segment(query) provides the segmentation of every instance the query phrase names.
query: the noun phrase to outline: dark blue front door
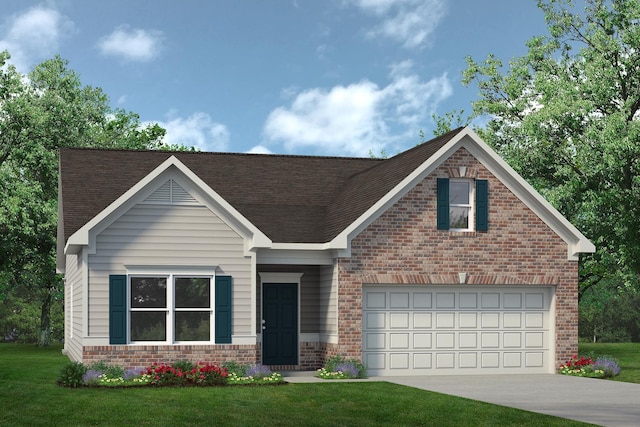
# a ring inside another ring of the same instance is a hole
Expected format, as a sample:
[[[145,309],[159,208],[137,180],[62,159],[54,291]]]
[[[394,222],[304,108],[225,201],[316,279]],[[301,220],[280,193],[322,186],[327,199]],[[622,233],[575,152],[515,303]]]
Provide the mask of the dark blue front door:
[[[264,283],[263,288],[263,328],[262,333],[263,365],[298,365],[298,295],[297,284],[284,284]]]

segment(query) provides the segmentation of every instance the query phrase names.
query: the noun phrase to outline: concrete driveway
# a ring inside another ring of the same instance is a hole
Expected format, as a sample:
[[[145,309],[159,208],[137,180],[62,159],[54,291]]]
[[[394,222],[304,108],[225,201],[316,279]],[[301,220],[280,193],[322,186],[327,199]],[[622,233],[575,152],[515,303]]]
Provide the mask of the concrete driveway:
[[[636,384],[549,374],[547,375],[494,375],[448,376],[375,377],[370,380],[388,381],[393,383],[510,407],[606,426],[640,426],[640,384]]]

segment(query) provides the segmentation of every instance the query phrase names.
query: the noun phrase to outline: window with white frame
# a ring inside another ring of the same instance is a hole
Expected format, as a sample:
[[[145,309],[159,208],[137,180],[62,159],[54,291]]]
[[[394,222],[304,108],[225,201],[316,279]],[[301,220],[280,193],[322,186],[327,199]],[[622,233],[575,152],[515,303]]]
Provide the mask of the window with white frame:
[[[471,230],[473,222],[473,181],[469,180],[455,180],[451,179],[449,186],[449,226],[451,230]]]
[[[129,336],[130,342],[182,342],[189,341],[208,342],[212,340],[213,310],[212,276],[169,275],[140,275],[130,276],[129,285],[129,309],[130,323]]]

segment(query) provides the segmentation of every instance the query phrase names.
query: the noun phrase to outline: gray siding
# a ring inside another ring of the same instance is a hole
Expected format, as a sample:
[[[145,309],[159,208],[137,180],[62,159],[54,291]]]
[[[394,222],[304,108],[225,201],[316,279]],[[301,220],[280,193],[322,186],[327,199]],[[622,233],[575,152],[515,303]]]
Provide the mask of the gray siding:
[[[64,347],[68,355],[72,360],[79,361],[82,359],[83,318],[83,276],[82,251],[78,255],[66,255],[65,290],[65,342]]]
[[[321,266],[319,269],[320,276],[319,277],[319,325],[320,333],[325,334],[337,334],[338,330],[337,319],[337,314],[338,280],[337,269],[335,265],[332,266]]]
[[[244,256],[243,238],[206,207],[192,206],[137,204],[96,236],[96,255],[89,255],[89,336],[108,337],[108,279],[110,274],[127,274],[125,266],[194,267],[217,267],[216,274],[233,276],[233,334],[251,334],[251,258]]]

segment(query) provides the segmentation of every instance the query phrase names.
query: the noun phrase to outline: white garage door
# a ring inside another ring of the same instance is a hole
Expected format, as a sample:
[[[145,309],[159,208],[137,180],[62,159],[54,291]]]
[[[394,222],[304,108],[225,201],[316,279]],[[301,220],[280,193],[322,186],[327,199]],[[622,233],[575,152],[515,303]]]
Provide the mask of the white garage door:
[[[433,286],[365,286],[363,293],[363,359],[369,369],[369,375],[441,375],[510,373],[550,373],[554,372],[553,351],[554,324],[551,311],[552,288],[545,287]]]

